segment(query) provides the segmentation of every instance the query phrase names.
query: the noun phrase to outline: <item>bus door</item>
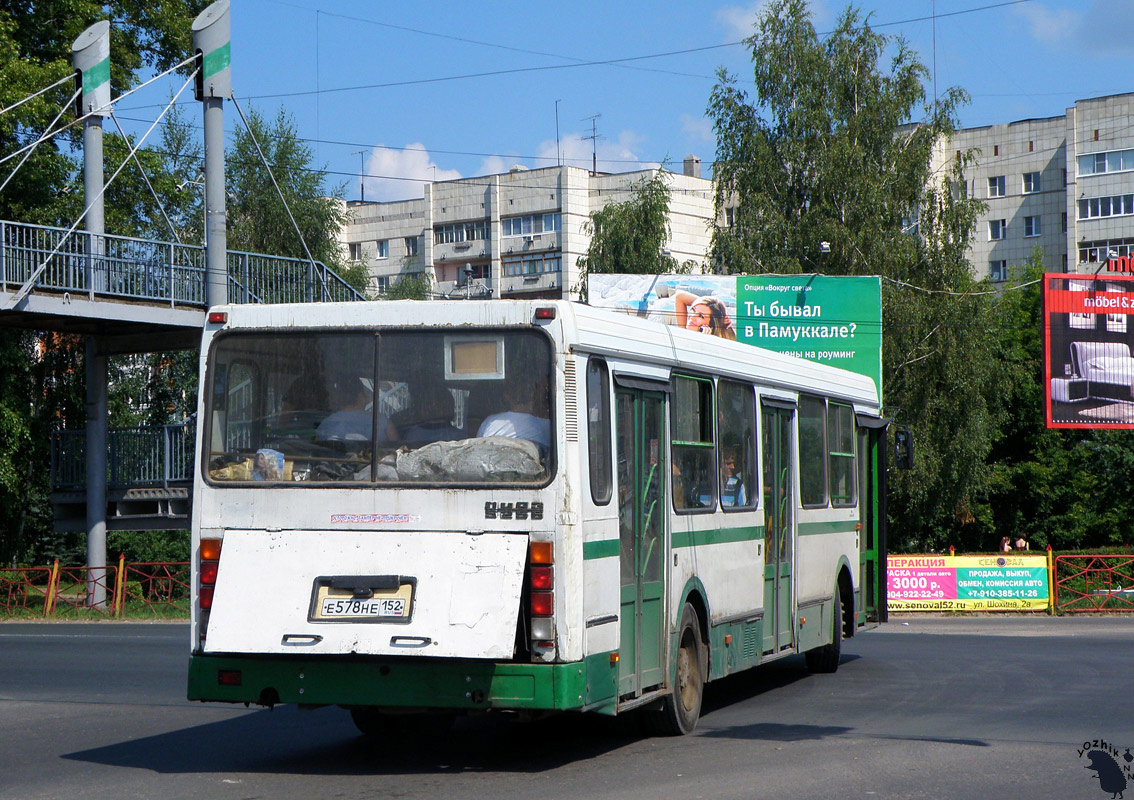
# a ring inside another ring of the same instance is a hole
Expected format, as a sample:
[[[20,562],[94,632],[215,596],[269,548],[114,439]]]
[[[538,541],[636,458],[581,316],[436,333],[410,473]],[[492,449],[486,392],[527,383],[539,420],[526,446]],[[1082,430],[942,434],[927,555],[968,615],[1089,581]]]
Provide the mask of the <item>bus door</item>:
[[[793,510],[794,496],[792,481],[792,434],[794,409],[788,406],[771,405],[765,402],[762,406],[762,451],[765,523],[765,571],[763,653],[774,653],[794,645],[794,611],[792,605],[792,562],[794,550],[795,523]]]
[[[621,605],[621,641],[619,655],[619,697],[635,696],[664,682],[664,647],[665,633],[663,556],[665,507],[664,488],[667,484],[664,463],[664,393],[619,388],[616,397],[616,430],[620,539]]]
[[[880,468],[880,458],[884,457],[886,430],[880,424],[869,427],[859,427],[858,436],[860,535],[859,539],[860,571],[858,584],[861,599],[857,608],[856,624],[884,621],[884,600],[880,603],[879,592],[883,572],[879,569],[880,555],[884,549],[881,525],[884,512],[881,506],[884,490],[885,471]]]

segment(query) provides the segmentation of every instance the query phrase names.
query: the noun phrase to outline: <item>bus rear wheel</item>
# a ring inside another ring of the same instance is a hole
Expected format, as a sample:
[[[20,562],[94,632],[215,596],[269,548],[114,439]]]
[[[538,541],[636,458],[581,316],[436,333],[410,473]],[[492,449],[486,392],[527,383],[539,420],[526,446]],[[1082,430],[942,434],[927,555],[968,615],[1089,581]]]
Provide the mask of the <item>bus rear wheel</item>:
[[[660,710],[650,712],[650,727],[653,732],[665,735],[683,735],[691,733],[696,727],[700,713],[706,668],[704,647],[702,642],[699,619],[692,605],[687,603],[683,608],[680,625],[676,658],[675,677],[670,694],[666,697]]]
[[[841,647],[843,635],[843,610],[841,595],[837,587],[834,598],[834,606],[832,639],[831,643],[809,651],[805,653],[806,666],[811,673],[833,673],[837,671],[841,655]]]

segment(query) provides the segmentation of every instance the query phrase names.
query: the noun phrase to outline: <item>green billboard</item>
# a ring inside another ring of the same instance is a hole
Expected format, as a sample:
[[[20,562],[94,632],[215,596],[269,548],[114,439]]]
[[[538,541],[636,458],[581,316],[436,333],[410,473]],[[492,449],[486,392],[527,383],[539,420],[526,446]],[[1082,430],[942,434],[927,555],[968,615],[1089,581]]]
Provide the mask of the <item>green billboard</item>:
[[[588,292],[590,304],[730,338],[763,348],[853,371],[873,379],[881,395],[882,379],[881,342],[881,284],[878,276],[773,275],[741,276],[691,275],[589,275]]]

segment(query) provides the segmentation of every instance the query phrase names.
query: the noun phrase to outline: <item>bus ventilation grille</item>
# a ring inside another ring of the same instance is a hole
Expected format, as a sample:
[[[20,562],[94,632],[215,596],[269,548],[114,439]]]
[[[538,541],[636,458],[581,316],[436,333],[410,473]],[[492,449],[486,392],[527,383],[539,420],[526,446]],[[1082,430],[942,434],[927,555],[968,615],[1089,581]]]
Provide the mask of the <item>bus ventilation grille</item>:
[[[758,624],[752,623],[745,626],[743,633],[743,646],[742,657],[746,662],[755,659],[758,647],[758,641],[760,634]]]
[[[577,397],[576,366],[574,357],[568,356],[565,362],[564,378],[565,392],[565,430],[567,442],[578,442]]]

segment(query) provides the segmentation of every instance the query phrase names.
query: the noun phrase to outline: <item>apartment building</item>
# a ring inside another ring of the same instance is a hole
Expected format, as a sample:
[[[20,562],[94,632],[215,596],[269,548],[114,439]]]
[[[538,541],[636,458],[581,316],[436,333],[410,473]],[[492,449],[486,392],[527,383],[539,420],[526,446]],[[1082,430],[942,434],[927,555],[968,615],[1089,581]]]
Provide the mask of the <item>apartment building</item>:
[[[654,175],[656,169],[604,175],[568,165],[534,169],[515,167],[506,173],[425,184],[421,199],[390,202],[348,202],[348,222],[339,237],[350,261],[365,264],[371,275],[370,292],[383,293],[404,274],[424,274],[432,280],[434,297],[570,298],[579,284],[578,259],[585,255],[591,241],[583,226],[593,211],[630,198],[635,184]],[[700,176],[700,160],[693,155],[684,160],[683,173],[666,175],[670,191],[670,236],[666,248],[679,265],[690,261],[699,272],[707,261],[714,219],[712,181]]]
[[[1039,248],[1047,271],[1103,274],[1130,271],[1130,256],[1134,256],[1134,129],[1131,124],[1134,93],[1078,100],[1060,116],[958,130],[950,140],[940,142],[934,156],[935,174],[944,175],[951,162],[970,150],[975,151],[976,162],[964,171],[964,190],[988,206],[977,225],[969,255],[977,276],[1003,282]]]

